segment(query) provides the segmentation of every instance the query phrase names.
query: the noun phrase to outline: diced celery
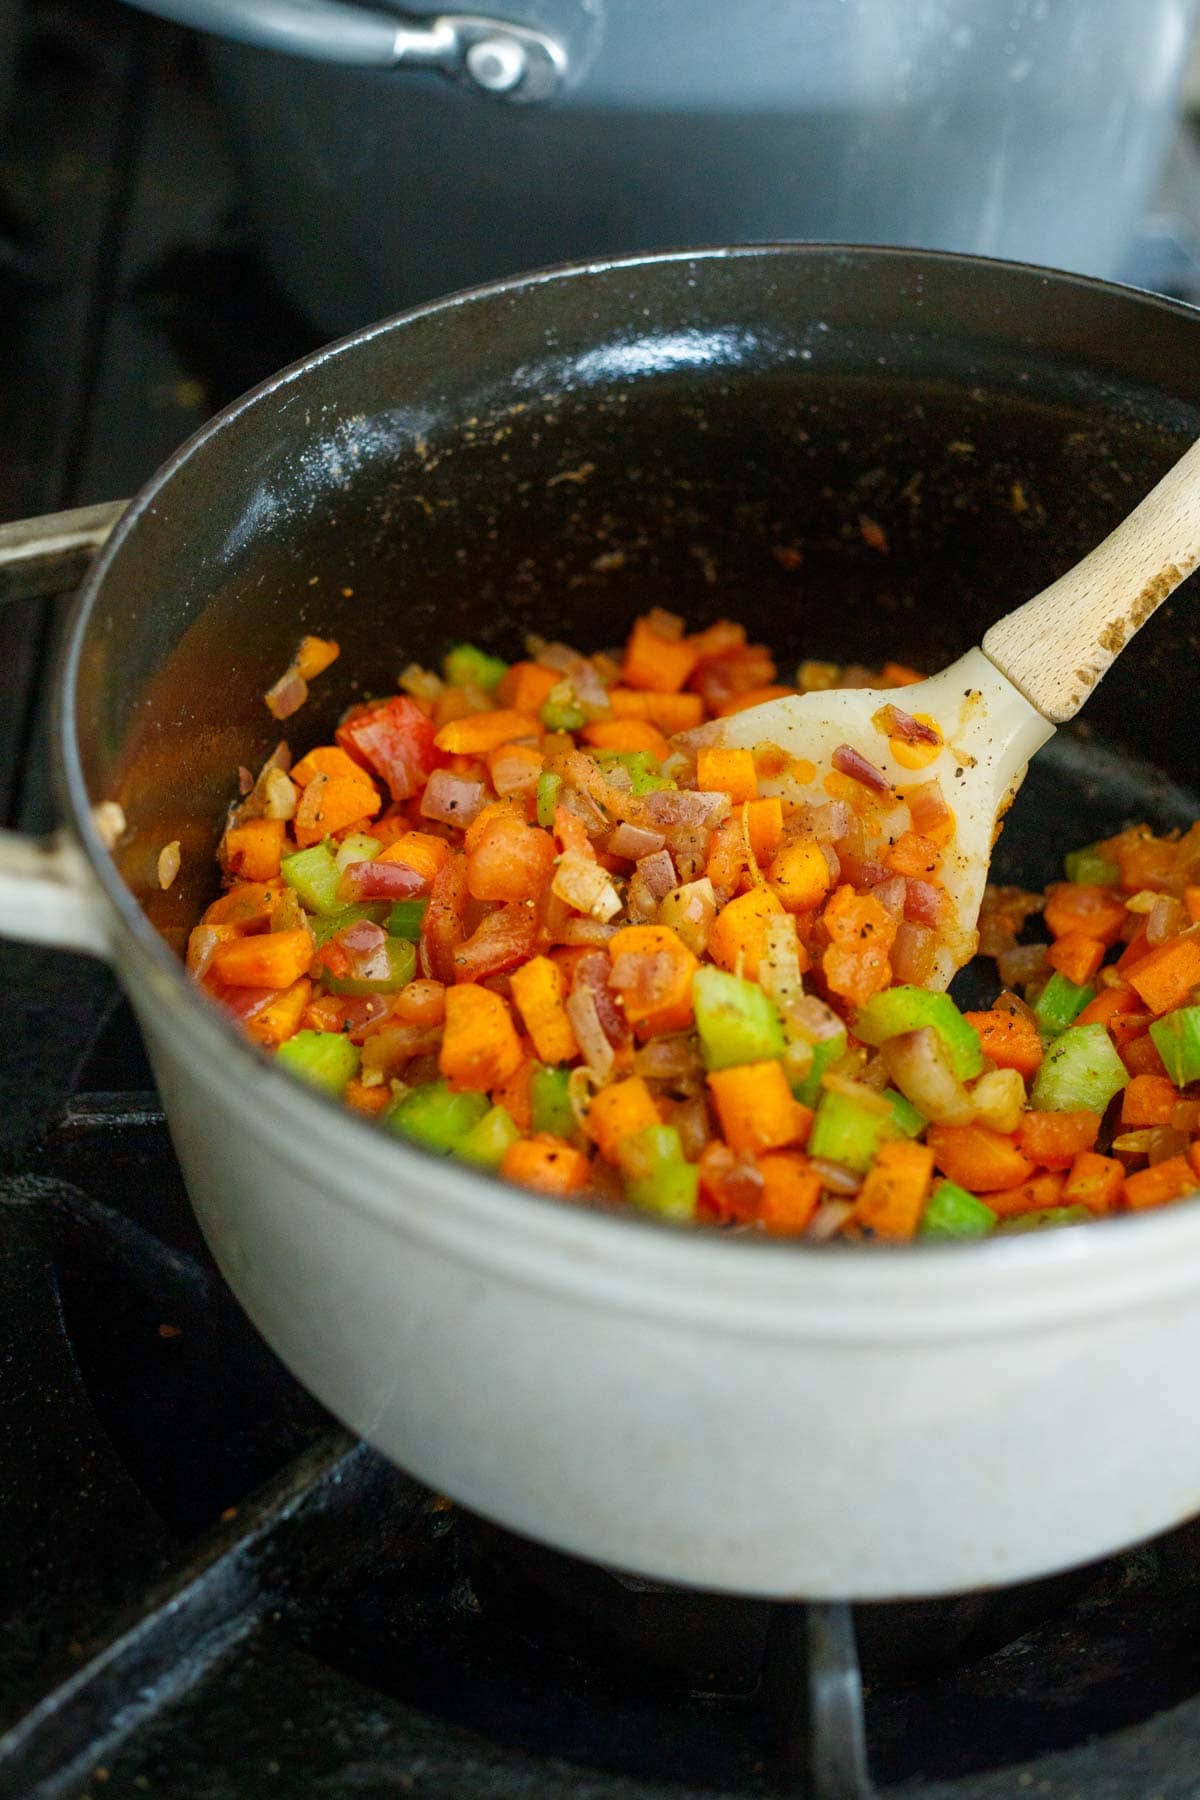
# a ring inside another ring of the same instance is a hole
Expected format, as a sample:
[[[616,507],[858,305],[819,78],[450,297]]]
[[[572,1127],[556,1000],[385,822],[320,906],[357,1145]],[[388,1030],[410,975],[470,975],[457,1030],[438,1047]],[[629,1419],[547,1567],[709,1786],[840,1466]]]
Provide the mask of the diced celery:
[[[307,911],[327,916],[337,913],[342,905],[338,897],[340,871],[327,840],[282,859],[280,868],[283,879],[295,892]]]
[[[630,777],[632,793],[637,797],[649,792],[676,788],[677,782],[665,776],[660,765],[648,751],[623,752],[601,751],[596,756],[602,767],[619,766],[626,769]]]
[[[786,1046],[778,1010],[757,982],[743,979],[711,965],[703,965],[694,973],[692,987],[696,1026],[700,1036],[706,1066],[709,1071],[782,1057]]]
[[[538,825],[545,829],[552,829],[554,824],[554,811],[558,794],[562,784],[562,776],[551,771],[544,771],[539,775],[536,790],[536,812]]]
[[[326,969],[324,979],[326,987],[335,994],[346,996],[366,996],[396,992],[414,978],[416,964],[416,952],[414,944],[400,937],[387,937],[379,949],[370,954],[366,962],[372,973],[339,977]]]
[[[461,644],[452,648],[446,655],[443,662],[444,679],[453,686],[475,686],[488,692],[494,691],[507,672],[509,666],[502,660],[470,644]]]
[[[372,860],[383,849],[382,841],[363,832],[351,832],[343,839],[335,855],[336,866],[342,874],[353,863]]]
[[[428,900],[399,900],[392,905],[387,920],[386,928],[389,935],[415,942],[419,940]]]
[[[507,1150],[521,1135],[506,1108],[495,1104],[454,1147],[454,1154],[461,1159],[491,1169],[498,1169]]]
[[[552,688],[540,712],[541,723],[550,731],[574,731],[580,729],[586,721],[586,716],[569,682],[561,681]]]
[[[981,1200],[953,1182],[941,1181],[924,1208],[917,1236],[928,1238],[961,1239],[988,1236],[996,1227],[997,1215]]]
[[[865,1044],[877,1046],[896,1036],[930,1026],[936,1031],[949,1056],[955,1074],[960,1081],[969,1081],[982,1072],[983,1060],[979,1036],[947,994],[909,985],[901,985],[887,989],[873,997],[859,1012],[854,1023],[854,1034]]]
[[[1102,1114],[1113,1096],[1128,1083],[1129,1076],[1104,1025],[1068,1026],[1049,1047],[1036,1075],[1030,1095],[1030,1104],[1034,1109],[1056,1111],[1088,1110]]]
[[[996,1228],[996,1235],[1013,1235],[1048,1228],[1077,1225],[1090,1221],[1094,1216],[1086,1206],[1072,1205],[1038,1209],[1003,1220]]]
[[[538,1063],[534,1067],[531,1078],[532,1130],[569,1139],[578,1127],[568,1092],[570,1071],[567,1067],[549,1066]]]
[[[276,1053],[276,1060],[293,1073],[335,1097],[342,1097],[349,1081],[357,1074],[360,1063],[360,1051],[341,1033],[303,1030],[281,1043]]]
[[[847,1039],[845,1033],[817,1041],[813,1046],[812,1062],[803,1080],[798,1084],[793,1084],[793,1093],[801,1103],[811,1108],[815,1106],[822,1094],[821,1077],[825,1070],[840,1059],[846,1052]]]
[[[353,924],[364,921],[382,923],[387,913],[387,902],[361,902],[342,907],[337,911],[324,917],[318,917],[313,920],[313,933],[315,945],[319,948],[338,932]]]
[[[1033,1008],[1039,1031],[1045,1036],[1056,1037],[1071,1024],[1074,1019],[1095,996],[1095,989],[1073,983],[1060,971],[1055,969]]]
[[[817,1106],[808,1146],[810,1155],[839,1163],[852,1170],[863,1173],[869,1168],[882,1142],[902,1135],[893,1111],[880,1112],[866,1106],[852,1096],[827,1089],[822,1094]]]
[[[452,1092],[444,1080],[414,1087],[384,1114],[385,1122],[403,1136],[429,1150],[445,1155],[454,1153],[461,1143],[490,1110],[486,1095],[473,1092]]]
[[[684,1159],[678,1131],[668,1124],[648,1127],[624,1141],[619,1150],[620,1165],[625,1178],[626,1199],[637,1208],[677,1221],[689,1220],[694,1216],[699,1186],[699,1170]]]
[[[1074,883],[1086,885],[1110,886],[1118,884],[1120,880],[1119,866],[1098,852],[1094,846],[1075,851],[1067,853],[1064,859],[1066,879]]]
[[[892,1104],[894,1120],[899,1131],[904,1137],[917,1138],[924,1129],[928,1121],[908,1099],[894,1088],[884,1089],[884,1095]]]
[[[1154,1021],[1149,1028],[1149,1033],[1172,1081],[1179,1087],[1200,1079],[1200,1005],[1176,1009]]]

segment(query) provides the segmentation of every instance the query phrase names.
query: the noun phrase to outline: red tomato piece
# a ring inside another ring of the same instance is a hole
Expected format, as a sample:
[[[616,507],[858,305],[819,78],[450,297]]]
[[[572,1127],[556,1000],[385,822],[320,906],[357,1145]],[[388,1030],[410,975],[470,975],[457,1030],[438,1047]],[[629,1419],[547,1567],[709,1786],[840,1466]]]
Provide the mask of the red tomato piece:
[[[336,731],[336,741],[354,760],[387,783],[393,800],[399,802],[416,794],[431,771],[447,759],[435,747],[436,728],[414,700],[404,695],[356,709]]]

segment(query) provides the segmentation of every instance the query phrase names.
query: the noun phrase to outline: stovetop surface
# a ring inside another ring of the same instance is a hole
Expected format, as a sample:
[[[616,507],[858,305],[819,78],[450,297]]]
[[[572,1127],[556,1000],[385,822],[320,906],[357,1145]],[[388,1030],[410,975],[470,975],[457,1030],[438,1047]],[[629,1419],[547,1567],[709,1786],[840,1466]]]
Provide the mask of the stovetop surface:
[[[80,958],[0,944],[0,1607],[0,1800],[162,1795],[174,1800],[422,1795],[469,1800],[693,1800],[808,1792],[817,1800],[861,1800],[872,1791],[953,1800],[1041,1795],[1053,1800],[1195,1800],[1200,1794],[1200,1524],[1101,1565],[1017,1590],[919,1606],[810,1609],[691,1594],[595,1569],[520,1541],[425,1490],[344,1433],[293,1381],[236,1308],[195,1228],[132,1019],[105,970]],[[178,34],[101,0],[31,0],[26,54],[0,187],[0,514],[11,518],[128,493],[211,411],[316,343],[247,247],[230,170],[189,43]],[[0,611],[0,810],[6,823],[41,831],[54,820],[44,735],[46,683],[61,602]],[[1192,153],[1181,145],[1163,207],[1146,232],[1146,284],[1200,294],[1188,213]]]

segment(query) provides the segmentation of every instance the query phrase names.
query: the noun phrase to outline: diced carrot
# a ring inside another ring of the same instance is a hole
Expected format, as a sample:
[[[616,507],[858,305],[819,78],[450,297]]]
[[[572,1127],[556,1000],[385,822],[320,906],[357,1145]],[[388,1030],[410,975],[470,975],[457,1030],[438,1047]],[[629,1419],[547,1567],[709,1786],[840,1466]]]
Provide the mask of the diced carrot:
[[[544,767],[545,759],[541,752],[529,746],[509,743],[490,752],[487,759],[489,773],[496,792],[502,797],[514,794],[524,794],[535,788]]]
[[[774,684],[767,684],[736,692],[714,708],[715,717],[726,718],[759,705],[795,694],[797,690],[793,687]]]
[[[917,879],[928,881],[936,874],[942,851],[938,844],[914,831],[904,831],[883,853],[882,860],[887,868],[894,873]]]
[[[1083,1110],[1067,1112],[1033,1110],[1023,1113],[1018,1129],[1020,1147],[1035,1164],[1053,1170],[1069,1168],[1079,1154],[1093,1150],[1102,1117],[1095,1112]]]
[[[1085,1151],[1076,1158],[1067,1177],[1061,1196],[1062,1205],[1086,1205],[1093,1213],[1102,1214],[1110,1212],[1119,1204],[1124,1183],[1125,1173],[1123,1166],[1117,1159],[1100,1155],[1092,1151]]]
[[[1079,986],[1087,986],[1104,961],[1106,946],[1097,939],[1075,930],[1066,933],[1050,945],[1047,954],[1049,964]]]
[[[340,1032],[344,1029],[350,1016],[351,1001],[347,998],[330,994],[318,993],[307,1006],[301,1020],[302,1028],[317,1031]]]
[[[1124,904],[1119,895],[1104,887],[1063,881],[1050,884],[1047,890],[1043,914],[1047,927],[1056,939],[1076,931],[1109,946],[1116,942],[1126,917]]]
[[[701,791],[726,793],[735,804],[758,799],[758,778],[753,755],[749,749],[716,747],[701,747],[698,753],[696,774],[697,786]]]
[[[355,778],[315,774],[302,792],[295,815],[294,828],[297,844],[302,848],[311,847],[327,836],[365,819],[373,818],[382,808],[382,799],[374,785],[361,773]]]
[[[298,761],[289,772],[293,782],[300,788],[306,787],[316,773],[366,781],[370,779],[365,770],[340,747],[333,745],[322,745],[313,749]]]
[[[951,1180],[974,1193],[985,1194],[1017,1186],[1027,1181],[1034,1173],[1036,1165],[1023,1152],[1014,1136],[1000,1133],[980,1125],[953,1126],[929,1125],[925,1138],[933,1150],[937,1167]]]
[[[832,941],[822,956],[822,967],[829,990],[860,1007],[889,984],[891,977],[889,954],[897,932],[897,920],[872,896],[857,897],[851,884],[843,884],[830,899],[823,914],[823,921]]]
[[[278,1045],[294,1035],[299,1029],[313,992],[312,982],[306,977],[302,977],[280,993],[246,1023],[245,1028],[249,1036],[256,1041],[268,1045]]]
[[[760,961],[766,950],[766,920],[785,911],[776,894],[768,887],[760,885],[730,901],[719,911],[711,929],[708,944],[708,955],[721,967],[751,979],[756,978]]]
[[[1027,1078],[1035,1074],[1042,1060],[1043,1050],[1035,1022],[1026,1016],[999,1009],[967,1012],[964,1016],[979,1034],[983,1054],[999,1067],[1014,1069]]]
[[[749,850],[746,834],[746,822],[741,809],[736,809],[720,822],[713,834],[708,850],[705,871],[719,897],[735,895],[749,869]]]
[[[850,1229],[886,1239],[907,1240],[915,1235],[930,1187],[933,1170],[933,1151],[926,1145],[906,1139],[882,1143],[857,1198],[853,1213],[847,1223]]]
[[[1131,1210],[1141,1210],[1165,1204],[1195,1190],[1200,1184],[1200,1179],[1185,1156],[1177,1155],[1126,1177],[1124,1185],[1124,1201]]]
[[[549,1195],[561,1196],[577,1192],[586,1186],[590,1170],[587,1156],[564,1140],[545,1133],[534,1137],[517,1139],[506,1151],[500,1169],[501,1176],[514,1183]]]
[[[1154,948],[1130,970],[1129,981],[1152,1012],[1160,1015],[1187,1003],[1194,988],[1200,984],[1200,937],[1179,936]]]
[[[374,860],[384,864],[399,863],[413,869],[431,883],[439,870],[454,853],[446,841],[430,833],[410,830],[395,838]]]
[[[1099,852],[1114,859],[1120,868],[1121,886],[1125,892],[1135,893],[1145,889],[1167,891],[1175,878],[1178,856],[1177,843],[1157,838],[1144,825],[1134,827],[1096,846]]]
[[[626,926],[615,934],[608,945],[613,964],[610,985],[619,997],[626,1019],[640,1037],[688,1029],[693,1023],[692,978],[699,966],[698,959],[670,927],[649,925]]]
[[[434,739],[436,749],[451,755],[483,756],[502,745],[521,739],[540,740],[543,728],[536,717],[511,709],[500,709],[492,711],[470,714],[444,725]]]
[[[1184,903],[1190,919],[1194,922],[1200,922],[1200,886],[1190,886],[1185,886],[1183,895]]]
[[[669,639],[654,631],[648,619],[640,618],[635,623],[626,645],[622,676],[624,685],[637,689],[674,693],[682,689],[700,659],[694,643],[685,638]]]
[[[502,996],[475,983],[466,983],[447,989],[445,996],[445,1024],[439,1058],[440,1073],[456,1088],[485,1092],[504,1083],[520,1064],[523,1053],[508,1006]]]
[[[1120,985],[1102,989],[1077,1016],[1074,1023],[1080,1026],[1099,1022],[1109,1027],[1118,1016],[1138,1012],[1143,1009],[1143,1003],[1132,987],[1122,983]]]
[[[620,719],[600,720],[584,727],[581,735],[586,743],[597,749],[623,753],[647,752],[661,764],[671,753],[671,747],[658,728],[647,720],[634,718]]]
[[[231,825],[225,832],[221,847],[221,862],[229,873],[249,882],[265,882],[279,875],[287,824],[282,819],[258,818]]]
[[[704,704],[700,695],[693,693],[666,693],[617,687],[609,690],[608,697],[614,719],[642,718],[646,720],[668,736],[697,727],[704,719]]]
[[[889,661],[884,663],[881,673],[882,680],[887,686],[897,687],[913,685],[926,678],[908,666]]]
[[[345,1104],[352,1110],[364,1116],[374,1117],[386,1110],[392,1099],[391,1088],[386,1081],[369,1086],[354,1077],[348,1084],[344,1093]]]
[[[731,1150],[755,1155],[795,1144],[811,1120],[793,1096],[780,1062],[762,1061],[711,1072],[707,1077],[724,1137]]]
[[[451,686],[443,689],[436,699],[432,715],[434,726],[438,730],[451,723],[473,715],[476,711],[470,691],[461,687]]]
[[[1179,1098],[1178,1090],[1168,1077],[1152,1073],[1139,1073],[1132,1077],[1123,1092],[1120,1118],[1123,1126],[1138,1128],[1168,1125]]]
[[[1117,1045],[1122,1059],[1131,1076],[1146,1075],[1166,1078],[1166,1070],[1157,1047],[1148,1032],[1144,1031],[1132,1036]]]
[[[638,1075],[606,1086],[593,1095],[586,1114],[586,1130],[607,1160],[616,1164],[620,1146],[626,1139],[647,1128],[661,1123],[659,1112],[644,1080]]]
[[[769,862],[779,844],[783,829],[782,801],[777,795],[745,802],[742,812],[742,822],[756,861],[761,865]]]
[[[487,807],[472,824],[466,836],[468,890],[478,900],[519,901],[536,899],[549,878],[555,862],[555,843],[549,832],[528,822],[506,802]]]
[[[746,629],[742,624],[725,619],[720,619],[701,631],[691,635],[689,641],[699,663],[742,650],[746,643]]]
[[[531,661],[519,661],[509,666],[497,689],[497,697],[505,707],[523,715],[537,717],[553,687],[562,679],[561,674]]]
[[[313,957],[313,939],[305,928],[297,928],[241,937],[220,945],[214,953],[211,966],[218,979],[232,986],[255,987],[276,990],[289,988],[307,973]]]
[[[285,895],[282,882],[240,882],[209,905],[202,918],[205,925],[232,925],[244,933],[267,929],[273,916]]]
[[[309,635],[302,638],[294,660],[294,667],[303,680],[310,681],[327,669],[340,655],[338,642]]]
[[[1040,1173],[1015,1186],[986,1192],[986,1204],[1001,1218],[1013,1217],[1061,1204],[1067,1175],[1060,1171]]]
[[[1127,942],[1126,947],[1115,964],[1116,970],[1124,975],[1134,965],[1149,955],[1154,946],[1149,941],[1147,935],[1147,919],[1143,916],[1139,922],[1137,928]]]
[[[819,842],[811,836],[797,838],[782,847],[766,871],[766,879],[786,911],[796,913],[812,910],[825,898],[831,884],[830,868]]]
[[[540,1059],[549,1064],[571,1062],[579,1053],[578,1043],[564,1004],[565,982],[561,969],[546,956],[538,955],[514,970],[510,978],[512,998]]]
[[[1200,1177],[1200,1140],[1194,1140],[1188,1147],[1186,1155],[1194,1174]]]
[[[391,1014],[400,1022],[416,1026],[431,1028],[441,1024],[445,1016],[446,988],[439,980],[421,978],[410,982],[397,993],[391,1003]]]
[[[762,1180],[761,1219],[768,1234],[785,1236],[802,1234],[818,1207],[822,1179],[803,1154],[785,1151],[777,1151],[758,1156],[755,1163]]]
[[[524,1054],[519,1065],[506,1081],[493,1089],[491,1093],[493,1104],[504,1106],[520,1132],[527,1133],[532,1129],[532,1106],[531,1083],[534,1066],[534,1057]]]

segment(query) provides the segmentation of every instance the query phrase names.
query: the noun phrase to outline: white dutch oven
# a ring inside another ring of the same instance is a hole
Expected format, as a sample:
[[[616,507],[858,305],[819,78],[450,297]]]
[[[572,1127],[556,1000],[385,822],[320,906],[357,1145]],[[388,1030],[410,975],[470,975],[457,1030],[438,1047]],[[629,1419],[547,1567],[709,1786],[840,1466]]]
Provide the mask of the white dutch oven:
[[[611,643],[650,596],[701,618],[732,609],[789,654],[893,655],[935,666],[1096,540],[1198,430],[1200,321],[1185,308],[1030,269],[903,253],[793,248],[708,253],[565,271],[480,291],[365,332],[276,379],[207,427],[134,502],[80,596],[63,665],[58,752],[67,835],[52,849],[0,839],[0,928],[110,958],[140,1018],[189,1190],[221,1270],[265,1338],[327,1407],[424,1481],[531,1537],[647,1575],[753,1595],[870,1598],[922,1595],[1026,1578],[1110,1551],[1200,1511],[1194,1370],[1200,1363],[1200,1207],[988,1244],[887,1251],[780,1244],[605,1215],[519,1193],[413,1150],[278,1073],[190,988],[173,948],[202,903],[235,766],[263,756],[275,734],[261,697],[303,628],[333,633],[344,647],[293,741],[315,741],[358,690],[384,690],[404,662],[467,635],[514,651],[527,628]],[[1032,862],[1090,836],[1110,812],[1174,804],[1123,760],[1074,749],[1029,796],[1052,845],[1028,839]],[[1158,622],[1134,682],[1119,669],[1095,706],[1110,743],[1169,760],[1188,602]],[[116,798],[130,822],[114,861],[99,838],[92,809]],[[153,881],[158,848],[180,837],[185,870],[166,896]],[[883,560],[856,529],[862,511],[889,530],[893,555]]]

